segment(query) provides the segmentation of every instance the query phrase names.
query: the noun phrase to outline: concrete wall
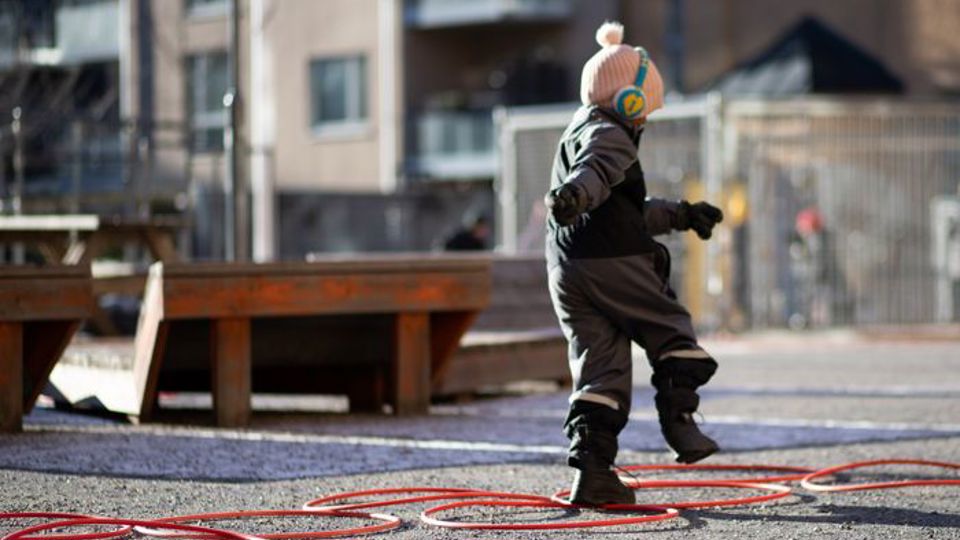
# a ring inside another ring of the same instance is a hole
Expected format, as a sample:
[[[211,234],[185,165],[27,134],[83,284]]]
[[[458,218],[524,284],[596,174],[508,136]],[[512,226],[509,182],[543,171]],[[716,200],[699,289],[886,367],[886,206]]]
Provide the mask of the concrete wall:
[[[266,2],[264,21],[265,66],[266,70],[264,87],[271,113],[264,121],[269,122],[273,138],[268,147],[252,149],[267,155],[276,190],[379,191],[378,128],[378,59],[377,0],[283,0]],[[188,55],[211,51],[226,50],[228,43],[228,19],[226,15],[186,16],[183,1],[152,0],[155,34],[154,45],[155,79],[154,118],[165,121],[185,122],[187,118],[185,63]],[[367,60],[367,102],[368,120],[363,129],[347,134],[315,134],[311,128],[310,110],[309,66],[312,59],[343,54],[364,54]],[[241,1],[241,82],[245,99],[251,99],[250,65],[249,4]],[[193,155],[195,179],[204,182],[219,182],[220,155]],[[249,118],[244,117],[241,139],[249,152]]]
[[[379,191],[378,117],[380,111],[377,91],[380,87],[378,64],[377,0],[284,0],[271,2],[272,12],[267,15],[266,39],[270,48],[274,85],[275,129],[274,168],[278,190],[307,189],[330,191]],[[363,54],[366,58],[367,74],[367,121],[362,130],[344,134],[315,134],[310,126],[309,66],[312,59],[330,56]]]

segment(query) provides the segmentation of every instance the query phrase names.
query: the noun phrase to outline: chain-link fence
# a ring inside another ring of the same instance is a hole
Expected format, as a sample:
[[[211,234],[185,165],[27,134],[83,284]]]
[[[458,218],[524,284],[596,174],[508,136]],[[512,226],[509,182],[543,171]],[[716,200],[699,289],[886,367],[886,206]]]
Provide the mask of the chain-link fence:
[[[919,323],[960,320],[960,201],[960,104],[905,101],[810,98],[783,101],[721,101],[716,96],[669,106],[652,117],[639,149],[651,196],[710,200],[724,207],[728,218],[714,241],[704,244],[687,234],[666,237],[677,260],[674,284],[700,324],[708,328],[821,327],[841,325]],[[558,138],[575,108],[568,107],[504,109],[498,113],[501,165],[497,185],[502,249],[509,252],[542,249],[544,212],[541,199],[549,183],[549,171]]]

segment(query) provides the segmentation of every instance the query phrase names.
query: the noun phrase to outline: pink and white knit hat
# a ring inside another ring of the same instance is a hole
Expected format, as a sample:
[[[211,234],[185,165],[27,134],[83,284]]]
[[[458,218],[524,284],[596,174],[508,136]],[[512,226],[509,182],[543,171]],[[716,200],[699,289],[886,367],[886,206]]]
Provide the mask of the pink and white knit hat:
[[[584,66],[581,78],[581,100],[584,105],[591,104],[610,107],[614,96],[622,88],[635,83],[640,64],[640,54],[636,48],[622,43],[624,30],[623,25],[617,22],[606,22],[597,30],[596,39],[602,48],[589,59]],[[646,115],[663,106],[663,84],[661,76],[655,64],[650,59],[648,70],[642,86],[646,99]]]

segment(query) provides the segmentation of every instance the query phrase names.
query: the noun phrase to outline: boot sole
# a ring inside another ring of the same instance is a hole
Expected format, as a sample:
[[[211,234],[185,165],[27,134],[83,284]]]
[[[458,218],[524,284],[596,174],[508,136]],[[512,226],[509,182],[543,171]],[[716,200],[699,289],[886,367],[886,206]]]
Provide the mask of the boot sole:
[[[686,452],[682,454],[678,454],[676,458],[676,463],[692,464],[702,460],[716,453],[720,449],[715,446],[713,447],[695,451]]]

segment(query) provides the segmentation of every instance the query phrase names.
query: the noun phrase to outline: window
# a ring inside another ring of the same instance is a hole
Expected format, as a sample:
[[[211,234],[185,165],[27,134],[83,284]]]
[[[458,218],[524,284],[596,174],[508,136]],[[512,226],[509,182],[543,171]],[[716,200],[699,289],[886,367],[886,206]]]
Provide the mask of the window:
[[[335,130],[343,128],[354,128],[362,126],[367,118],[367,90],[366,59],[362,56],[319,59],[310,62],[311,119],[312,128],[320,131]]]
[[[227,56],[225,52],[216,52],[190,56],[187,60],[186,70],[189,123],[191,129],[193,150],[197,152],[207,152],[223,150],[223,134],[227,121],[227,113],[223,104],[223,99],[228,83]]]
[[[218,16],[226,15],[230,10],[230,4],[229,0],[186,0],[186,12],[188,16],[193,17]]]

